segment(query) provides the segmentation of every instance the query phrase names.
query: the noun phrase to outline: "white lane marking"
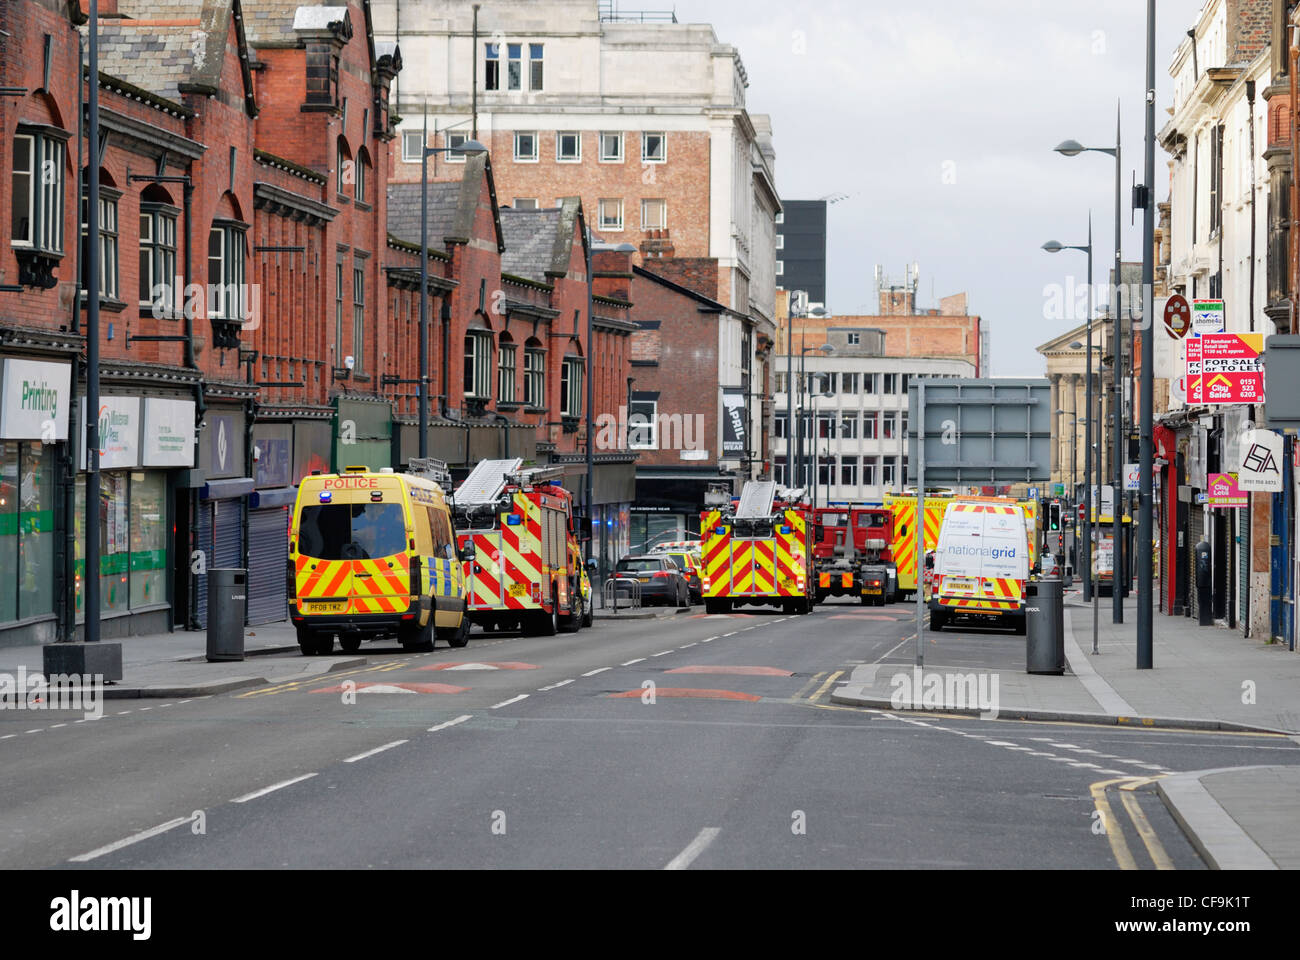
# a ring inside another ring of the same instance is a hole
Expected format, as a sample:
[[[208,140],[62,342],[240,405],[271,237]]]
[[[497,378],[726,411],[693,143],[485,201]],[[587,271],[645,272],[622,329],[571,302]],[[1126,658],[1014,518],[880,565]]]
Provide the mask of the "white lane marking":
[[[171,703],[165,703],[163,704],[157,705],[159,709],[167,707],[168,707],[174,704]]]
[[[184,700],[178,701],[178,705],[188,703],[193,701],[190,699],[186,699]]]
[[[521,701],[529,696],[528,694],[521,694],[519,695],[492,706],[490,709],[498,709],[505,706]]]
[[[86,862],[116,851],[133,844],[164,833],[190,821],[191,817],[180,817],[81,855],[71,857],[69,862]]]
[[[52,725],[49,729],[57,729],[69,725],[65,722],[66,723],[61,723]]]
[[[1010,746],[1007,748],[1014,751],[1027,752],[1033,753],[1032,748],[1027,747],[1023,746]]]
[[[705,643],[714,641],[715,640],[719,638],[715,635],[714,637],[710,637],[703,640],[701,642]]]
[[[30,734],[38,732],[43,732],[44,728],[36,728],[29,730],[25,731],[25,733]]]
[[[609,667],[602,667],[582,674],[581,677],[591,677],[603,672],[613,669]]]
[[[1050,752],[1036,751],[1030,751],[1028,755],[1032,756],[1045,757],[1050,757],[1054,758],[1056,756]]]
[[[545,692],[559,688],[574,682],[574,679],[567,679],[538,689],[538,692]]]
[[[72,722],[75,724],[84,723],[91,718],[83,718]]]
[[[652,657],[658,657],[670,654],[676,651],[672,650],[668,650],[659,653],[653,654]]]
[[[665,866],[664,870],[685,870],[712,842],[720,832],[720,828],[709,827],[703,829],[688,846]]]
[[[620,665],[626,667],[640,662],[644,662],[647,658],[635,658],[637,659],[630,660],[623,663]]]
[[[131,710],[123,710],[125,711],[121,711],[117,712],[117,715],[123,715],[128,714],[132,712]]]
[[[139,708],[142,712],[147,711],[153,709],[153,707],[143,707]]]
[[[454,719],[434,726],[428,729],[428,732],[436,732],[465,722],[471,719],[472,715],[463,715]]]
[[[733,631],[729,633],[727,633],[722,635],[722,637],[729,637],[734,635],[740,631]]]
[[[230,802],[237,803],[244,803],[261,797],[276,791],[311,778],[318,775],[313,772],[272,785],[234,799]]]
[[[407,739],[402,739],[381,746],[354,756],[345,759],[341,762],[352,763],[365,759],[383,752],[409,742]]]
[[[0,736],[0,740],[4,740],[16,737],[18,734],[10,734],[6,735]]]
[[[695,646],[699,642],[693,642],[691,643],[685,644],[677,649],[683,650]]]
[[[1003,747],[1011,747],[1016,745],[1008,741],[989,740],[984,740],[988,744]]]

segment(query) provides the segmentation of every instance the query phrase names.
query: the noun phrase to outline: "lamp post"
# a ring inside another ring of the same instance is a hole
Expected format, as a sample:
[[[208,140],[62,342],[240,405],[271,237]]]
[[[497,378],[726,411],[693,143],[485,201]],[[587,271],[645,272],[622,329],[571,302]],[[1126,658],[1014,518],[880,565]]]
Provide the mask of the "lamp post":
[[[1091,459],[1093,446],[1091,417],[1092,395],[1091,351],[1085,362],[1086,380],[1086,404],[1089,414],[1086,425],[1085,448],[1085,491],[1084,495],[1085,511],[1084,538],[1086,543],[1091,544],[1091,521],[1092,509],[1091,486],[1087,479],[1091,476]],[[1086,253],[1087,259],[1088,310],[1087,317],[1087,343],[1092,344],[1092,323],[1094,311],[1093,266],[1093,252],[1091,214],[1089,212],[1088,225],[1088,242],[1084,245],[1064,245],[1052,240],[1042,245],[1042,249],[1050,253],[1056,253],[1062,250],[1078,250]],[[1083,597],[1086,603],[1091,600],[1093,588],[1090,561],[1083,576]],[[1078,349],[1078,344],[1071,344],[1072,348]]]
[[[1145,346],[1140,387],[1141,416],[1139,427],[1139,520],[1137,544],[1151,544],[1153,536],[1153,507],[1154,459],[1153,436],[1154,347],[1152,334],[1154,330],[1154,241],[1155,39],[1155,1],[1147,0],[1147,46],[1143,206],[1143,329]],[[1151,669],[1153,665],[1153,570],[1150,558],[1143,556],[1138,563],[1136,669]],[[1254,251],[1254,233],[1252,224],[1252,262]],[[1254,204],[1252,197],[1252,221]]]
[[[1113,445],[1114,450],[1112,467],[1115,489],[1114,497],[1117,502],[1123,486],[1123,373],[1121,291],[1122,285],[1121,182],[1121,150],[1120,111],[1117,103],[1116,138],[1115,147],[1085,147],[1075,140],[1067,140],[1056,146],[1055,151],[1070,158],[1084,152],[1096,152],[1115,157],[1115,196],[1114,287],[1110,301],[1114,326],[1113,335],[1114,374]],[[1123,593],[1118,587],[1123,566],[1122,547],[1122,516],[1117,503],[1113,511],[1114,574],[1112,578],[1113,610],[1113,623],[1123,623]]]
[[[829,342],[819,346],[813,347],[801,346],[800,374],[801,388],[801,396],[799,412],[800,434],[800,450],[801,472],[805,472],[807,458],[804,452],[803,435],[804,415],[810,407],[809,398],[810,394],[806,371],[806,355],[811,352],[821,351],[826,356],[834,352],[834,348]],[[808,439],[815,444],[815,423],[810,423],[808,432],[813,435]],[[811,476],[814,486],[814,496],[816,476]]]
[[[798,472],[799,466],[797,458],[801,453],[801,434],[799,434],[799,445],[797,454],[795,443],[796,434],[793,369],[793,332],[794,320],[806,316],[804,308],[795,306],[796,302],[805,303],[806,291],[792,291],[790,295],[786,334],[787,364],[786,398],[787,402],[787,440],[786,447],[787,471],[789,482],[788,486],[792,489],[798,487]]]
[[[419,370],[418,393],[419,417],[418,454],[421,459],[428,457],[428,443],[427,439],[428,421],[429,378],[428,369],[428,314],[427,291],[428,269],[427,246],[428,213],[427,194],[427,158],[441,152],[465,155],[487,154],[487,147],[475,140],[470,140],[458,147],[428,147],[428,119],[426,111],[424,118],[421,163],[421,201],[419,313]],[[443,391],[447,392],[447,384],[443,384]]]
[[[1085,585],[1091,582],[1093,547],[1091,489],[1093,479],[1085,469],[1085,545],[1087,556],[1083,564],[1086,571]],[[1093,411],[1089,395],[1086,423],[1086,448],[1085,456],[1090,468],[1093,452],[1092,431]],[[1095,586],[1088,597],[1093,609],[1093,654],[1099,653],[1098,644],[1098,613],[1097,604],[1099,593]],[[1098,351],[1099,389],[1102,385],[1100,381],[1101,373],[1100,346],[1089,343],[1085,366],[1091,381],[1091,357],[1093,351]],[[1098,499],[1102,498],[1102,470],[1101,453],[1099,448],[1096,452],[1096,490]],[[1085,345],[1077,341],[1070,344],[1071,349],[1083,349]],[[1098,414],[1097,434],[1099,439],[1101,434],[1100,408]]]

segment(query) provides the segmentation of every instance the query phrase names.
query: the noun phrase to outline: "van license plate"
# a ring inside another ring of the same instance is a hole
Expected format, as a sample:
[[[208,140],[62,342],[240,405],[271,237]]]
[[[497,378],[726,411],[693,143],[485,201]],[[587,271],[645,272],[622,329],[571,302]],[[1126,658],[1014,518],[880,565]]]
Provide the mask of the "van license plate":
[[[511,597],[518,598],[526,597],[528,590],[527,584],[519,583],[514,583],[509,586],[509,594]]]
[[[346,611],[348,605],[348,601],[331,601],[327,602],[315,602],[308,605],[308,613],[318,614],[335,613],[342,613]]]

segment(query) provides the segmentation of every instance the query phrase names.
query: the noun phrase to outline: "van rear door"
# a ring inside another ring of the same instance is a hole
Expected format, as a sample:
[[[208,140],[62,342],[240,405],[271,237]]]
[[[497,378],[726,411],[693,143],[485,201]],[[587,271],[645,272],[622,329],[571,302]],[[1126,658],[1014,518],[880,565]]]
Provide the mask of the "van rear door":
[[[298,519],[298,597],[311,602],[305,613],[341,613],[374,614],[400,612],[409,608],[408,531],[401,487],[390,489],[330,492],[329,501],[303,504]]]

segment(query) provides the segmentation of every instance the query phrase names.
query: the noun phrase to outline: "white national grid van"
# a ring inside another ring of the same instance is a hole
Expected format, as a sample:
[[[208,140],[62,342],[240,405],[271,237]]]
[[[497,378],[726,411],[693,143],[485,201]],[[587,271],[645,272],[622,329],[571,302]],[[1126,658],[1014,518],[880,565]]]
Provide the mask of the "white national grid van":
[[[1030,568],[1029,532],[1025,512],[1014,500],[989,500],[981,501],[955,501],[946,507],[936,550],[933,587],[930,600],[931,630],[941,630],[956,618],[965,617],[1013,626],[1018,634],[1025,631],[1024,597]]]

